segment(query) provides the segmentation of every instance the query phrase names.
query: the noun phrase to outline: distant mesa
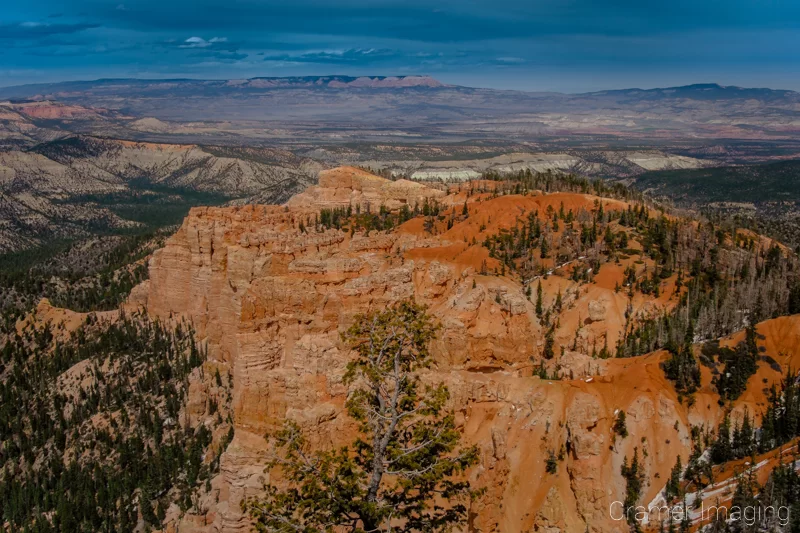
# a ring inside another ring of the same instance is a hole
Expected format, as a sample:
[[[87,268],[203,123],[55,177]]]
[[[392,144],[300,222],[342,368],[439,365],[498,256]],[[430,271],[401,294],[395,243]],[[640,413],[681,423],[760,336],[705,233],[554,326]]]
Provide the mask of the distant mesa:
[[[231,80],[225,83],[228,87],[249,88],[300,88],[304,87],[351,88],[400,88],[423,87],[431,88],[444,87],[445,85],[432,77],[423,75],[405,76],[365,76],[357,77],[333,75],[328,76],[278,77],[259,77],[243,80]]]
[[[345,82],[336,80],[332,81],[328,84],[331,88],[340,86],[345,87],[390,88],[417,87],[441,87],[445,85],[433,78],[426,76],[399,76],[397,77],[359,77],[349,82]]]
[[[97,118],[108,113],[106,109],[90,108],[79,105],[70,105],[48,100],[35,100],[25,99],[23,100],[13,100],[6,102],[0,102],[0,106],[14,111],[32,119],[68,119]]]
[[[129,125],[132,129],[144,132],[167,133],[173,130],[173,127],[169,124],[156,118],[151,117],[148,117],[132,121]]]
[[[121,91],[141,90],[150,92],[171,91],[203,86],[205,90],[226,90],[231,91],[253,89],[266,89],[329,88],[333,89],[350,88],[436,88],[453,87],[426,75],[390,76],[362,76],[328,75],[324,76],[261,77],[245,79],[215,80],[189,79],[104,79],[81,81],[72,81],[4,87],[0,87],[0,98],[38,100],[76,96],[81,93],[108,92],[121,95]]]
[[[745,99],[768,100],[790,98],[795,99],[799,96],[795,91],[764,88],[746,88],[735,86],[725,86],[715,83],[702,83],[676,87],[645,89],[632,88],[630,89],[610,90],[587,93],[582,96],[599,97],[630,97],[644,100],[659,99],[677,99],[682,98],[698,100],[714,100]]]

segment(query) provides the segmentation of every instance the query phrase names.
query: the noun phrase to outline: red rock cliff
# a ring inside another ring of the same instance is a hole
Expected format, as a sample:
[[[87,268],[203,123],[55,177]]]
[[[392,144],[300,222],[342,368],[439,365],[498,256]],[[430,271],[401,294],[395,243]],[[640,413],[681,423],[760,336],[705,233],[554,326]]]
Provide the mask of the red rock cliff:
[[[416,218],[391,232],[356,233],[299,227],[321,208],[353,204],[396,207],[435,198],[460,211],[466,197],[407,182],[390,182],[354,169],[339,169],[322,176],[320,185],[292,199],[287,206],[256,206],[193,209],[178,232],[152,257],[146,301],[150,312],[161,317],[179,313],[190,318],[209,345],[209,357],[229,366],[233,376],[235,439],[222,457],[221,470],[204,502],[207,514],[184,518],[180,531],[245,531],[249,526],[238,505],[245,495],[257,493],[263,480],[264,433],[287,417],[298,421],[321,447],[335,443],[352,428],[342,408],[347,393],[341,379],[349,356],[339,337],[358,314],[410,296],[428,305],[443,326],[433,348],[437,366],[426,379],[447,382],[466,441],[480,445],[481,461],[471,474],[475,484],[488,490],[474,506],[470,531],[627,531],[626,524],[610,519],[609,504],[625,497],[620,464],[638,448],[649,481],[643,501],[650,501],[661,489],[678,454],[686,462],[689,452],[689,416],[658,367],[659,353],[632,359],[599,361],[589,358],[590,342],[605,338],[613,346],[622,325],[627,299],[614,291],[611,279],[582,287],[556,274],[544,281],[546,303],[561,289],[565,300],[558,333],[559,345],[569,346],[577,328],[583,332],[575,351],[567,350],[562,359],[571,366],[573,380],[549,381],[530,376],[542,353],[543,328],[520,283],[510,277],[479,275],[481,265],[493,260],[471,238],[513,224],[518,213],[563,204],[591,209],[596,197],[568,194],[494,198],[471,195],[469,218],[434,236]],[[615,440],[611,427],[618,408],[627,411],[629,437]],[[555,475],[544,471],[548,452],[564,453]],[[636,312],[666,302],[635,300]]]

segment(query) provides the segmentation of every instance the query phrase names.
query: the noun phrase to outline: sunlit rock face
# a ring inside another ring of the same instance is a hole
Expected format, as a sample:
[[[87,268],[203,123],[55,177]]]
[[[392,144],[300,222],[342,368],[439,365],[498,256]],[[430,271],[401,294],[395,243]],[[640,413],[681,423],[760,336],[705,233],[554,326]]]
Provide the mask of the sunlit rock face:
[[[435,189],[416,183],[387,181],[357,169],[343,168],[322,173],[319,185],[294,197],[286,206],[253,206],[193,209],[177,233],[151,258],[149,283],[136,293],[153,315],[189,317],[209,347],[209,357],[228,367],[233,375],[235,438],[222,457],[220,473],[201,502],[204,513],[186,516],[172,527],[182,531],[245,531],[250,526],[239,505],[244,497],[258,493],[264,480],[265,432],[288,418],[300,423],[316,446],[325,447],[345,442],[353,435],[353,424],[343,411],[348,389],[341,379],[350,356],[340,337],[359,315],[409,297],[427,305],[442,327],[431,348],[436,363],[423,380],[447,383],[465,442],[479,445],[481,461],[469,474],[475,485],[487,490],[472,506],[468,531],[627,531],[627,526],[608,515],[611,502],[624,499],[625,483],[619,471],[625,457],[631,458],[636,447],[647,478],[643,501],[650,501],[661,490],[678,455],[686,462],[690,449],[688,414],[657,365],[663,353],[622,360],[596,360],[589,354],[600,338],[613,346],[625,321],[626,296],[614,293],[614,275],[584,287],[556,274],[543,281],[543,299],[549,307],[560,291],[563,301],[556,347],[564,346],[564,380],[544,380],[531,375],[542,359],[544,327],[518,278],[479,273],[494,262],[480,243],[485,233],[512,226],[519,212],[562,205],[591,209],[596,197],[574,194],[496,197]],[[461,215],[465,201],[470,215],[444,230],[427,231],[420,217],[387,232],[354,232],[314,227],[319,209],[359,205],[361,209],[414,207],[427,199]],[[628,438],[615,437],[612,427],[618,409],[628,412]],[[556,473],[546,473],[546,460],[551,452],[559,458]],[[637,308],[660,303],[636,300]]]

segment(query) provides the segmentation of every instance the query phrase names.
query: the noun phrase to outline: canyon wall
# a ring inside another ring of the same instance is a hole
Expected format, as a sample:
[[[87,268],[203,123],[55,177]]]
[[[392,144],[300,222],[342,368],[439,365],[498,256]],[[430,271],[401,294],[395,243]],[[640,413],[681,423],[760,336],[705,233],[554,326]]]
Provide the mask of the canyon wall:
[[[509,276],[480,274],[481,267],[493,261],[473,237],[513,222],[517,205],[540,209],[564,203],[589,210],[597,198],[586,195],[557,194],[518,198],[469,196],[362,176],[354,168],[324,172],[319,185],[293,198],[287,206],[253,206],[193,209],[179,230],[150,261],[150,281],[139,290],[151,314],[163,317],[182,315],[192,320],[209,347],[209,358],[232,375],[235,438],[222,457],[221,468],[201,506],[205,513],[186,516],[174,529],[182,531],[248,531],[250,526],[239,505],[244,497],[258,493],[264,480],[265,433],[287,418],[297,421],[318,447],[345,442],[354,429],[343,408],[348,389],[341,380],[350,354],[339,337],[359,315],[411,296],[428,306],[442,327],[432,347],[436,365],[423,379],[447,384],[465,442],[480,446],[480,463],[469,473],[474,484],[487,490],[472,506],[468,530],[486,532],[547,531],[628,531],[628,525],[609,516],[610,504],[624,499],[625,483],[620,473],[622,462],[637,450],[647,475],[644,503],[656,498],[679,454],[685,465],[690,450],[689,415],[659,368],[660,353],[629,359],[596,360],[589,357],[589,340],[605,339],[612,347],[623,325],[627,298],[614,292],[612,279],[586,287],[554,274],[543,281],[545,302],[552,302],[559,290],[565,295],[557,345],[569,347],[576,329],[584,332],[575,351],[565,349],[561,364],[572,365],[571,379],[545,380],[532,376],[532,368],[542,359],[543,327],[520,282]],[[415,218],[390,232],[350,232],[308,225],[319,209],[361,203],[367,197],[374,211],[379,204],[410,205],[432,197],[459,210],[468,201],[470,217],[441,233],[430,235]],[[629,437],[615,437],[612,427],[618,409],[627,411]],[[545,472],[549,452],[560,456],[555,474]],[[693,413],[692,424],[714,418],[719,412],[709,407],[709,415]],[[660,303],[635,300],[637,311]]]

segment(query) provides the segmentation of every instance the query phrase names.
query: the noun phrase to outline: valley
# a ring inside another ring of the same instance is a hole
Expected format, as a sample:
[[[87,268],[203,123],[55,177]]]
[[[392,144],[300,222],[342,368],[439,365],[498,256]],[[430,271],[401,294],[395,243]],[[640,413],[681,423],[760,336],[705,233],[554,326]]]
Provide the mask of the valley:
[[[699,169],[668,170],[643,173],[635,178],[636,187],[652,196],[673,202],[676,206],[700,211],[713,218],[735,218],[743,225],[772,236],[797,249],[800,244],[800,162],[793,160],[780,162],[755,165],[727,166]]]
[[[0,152],[0,251],[15,251],[55,239],[83,237],[104,232],[121,232],[155,228],[178,223],[191,205],[212,204],[259,195],[267,202],[281,202],[310,183],[321,165],[281,150],[245,148],[241,149],[143,143],[76,136],[35,144],[31,149],[16,149]]]
[[[589,146],[624,140],[628,143],[715,142],[722,140],[794,144],[798,128],[796,92],[702,84],[647,90],[633,89],[573,94],[495,90],[449,85],[427,76],[388,77],[310,76],[304,77],[197,80],[186,79],[156,80],[118,79],[21,86],[0,89],[0,99],[63,102],[70,110],[73,106],[103,109],[117,119],[73,121],[82,132],[116,136],[124,128],[135,136],[172,134],[187,139],[205,137],[239,143],[246,139],[285,144],[339,144],[345,142],[435,142],[458,143],[466,140],[526,142],[551,142]],[[59,123],[71,122],[71,111],[51,115]]]

